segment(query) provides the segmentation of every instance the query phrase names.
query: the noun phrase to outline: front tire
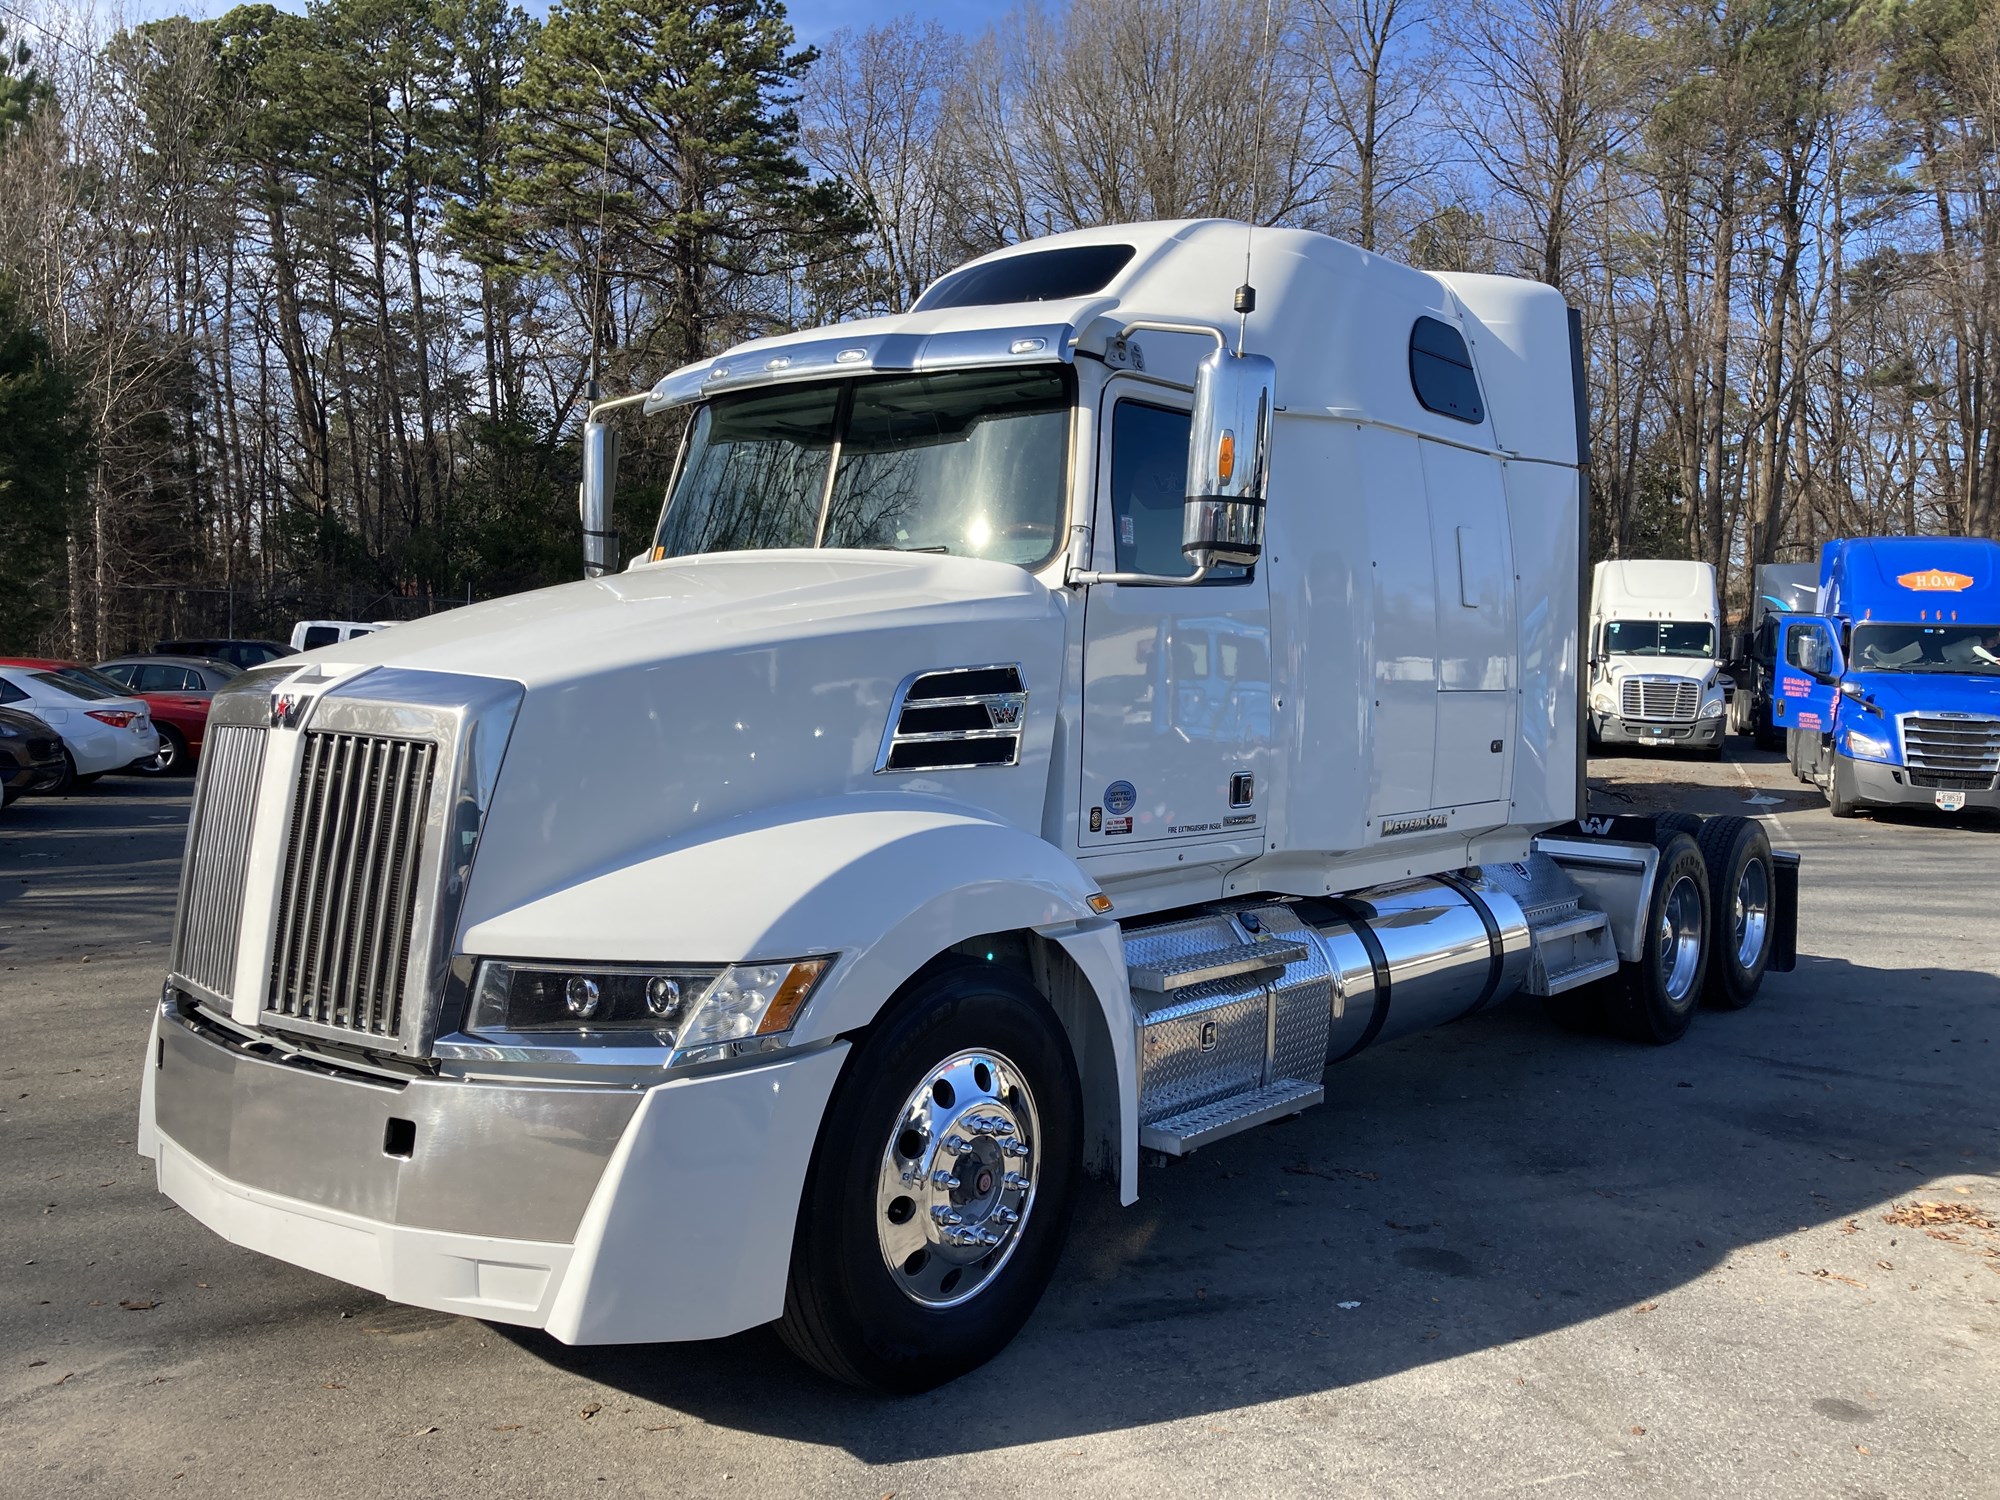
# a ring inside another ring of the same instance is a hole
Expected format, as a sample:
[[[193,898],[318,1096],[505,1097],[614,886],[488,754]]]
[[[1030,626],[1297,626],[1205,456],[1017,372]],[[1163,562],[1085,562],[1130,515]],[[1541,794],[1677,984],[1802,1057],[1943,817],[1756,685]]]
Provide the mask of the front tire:
[[[1015,1337],[1042,1297],[1061,1253],[1081,1172],[1081,1091],[1062,1023],[1025,977],[965,960],[935,969],[912,984],[851,1057],[823,1124],[800,1209],[780,1336],[792,1351],[833,1379],[889,1393],[928,1390],[982,1365]]]
[[[1709,946],[1709,897],[1706,865],[1693,838],[1684,833],[1662,830],[1656,841],[1661,853],[1642,933],[1642,950],[1638,962],[1625,964],[1610,985],[1608,1012],[1616,1029],[1632,1040],[1658,1045],[1676,1041],[1686,1032],[1698,1003]]]
[[[1861,810],[1861,805],[1842,785],[1842,757],[1834,753],[1829,758],[1825,793],[1831,815],[1837,819],[1850,819],[1856,817]]]

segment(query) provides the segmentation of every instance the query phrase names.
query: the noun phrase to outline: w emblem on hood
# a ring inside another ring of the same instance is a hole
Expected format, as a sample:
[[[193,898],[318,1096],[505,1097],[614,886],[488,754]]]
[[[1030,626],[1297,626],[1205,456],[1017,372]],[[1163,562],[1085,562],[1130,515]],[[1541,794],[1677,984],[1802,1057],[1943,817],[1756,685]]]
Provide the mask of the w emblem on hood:
[[[985,701],[985,706],[992,728],[1013,727],[1019,723],[1023,702],[1021,697],[998,698]]]
[[[284,693],[274,695],[271,701],[270,724],[273,728],[296,729],[311,701],[310,695]]]

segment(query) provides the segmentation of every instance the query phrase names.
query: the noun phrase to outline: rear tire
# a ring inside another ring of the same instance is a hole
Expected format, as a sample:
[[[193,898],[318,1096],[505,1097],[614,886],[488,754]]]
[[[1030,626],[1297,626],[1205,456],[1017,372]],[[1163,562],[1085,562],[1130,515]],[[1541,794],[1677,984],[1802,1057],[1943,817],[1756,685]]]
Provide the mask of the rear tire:
[[[836,1380],[883,1392],[925,1391],[966,1373],[1000,1352],[1029,1318],[1053,1275],[1066,1235],[1081,1171],[1081,1092],[1066,1035],[1044,998],[1019,974],[970,961],[939,968],[914,982],[850,1057],[821,1128],[799,1214],[780,1336],[796,1355]],[[997,1235],[987,1251],[950,1240],[966,1233]]]
[[[60,776],[48,790],[50,795],[65,796],[75,794],[95,780],[96,776],[86,777],[81,775],[69,750],[65,747],[62,752],[63,770]]]
[[[1698,1004],[1709,945],[1709,903],[1706,865],[1694,840],[1684,833],[1661,830],[1655,841],[1661,852],[1653,888],[1641,933],[1641,955],[1637,962],[1624,964],[1609,989],[1608,1008],[1614,1028],[1630,1039],[1659,1046],[1684,1036]]]
[[[185,740],[179,731],[168,725],[158,725],[159,749],[155,757],[148,761],[136,764],[131,768],[137,773],[148,776],[169,776],[186,774],[190,768],[189,752]]]
[[[1773,905],[1776,888],[1775,868],[1767,836],[1754,820],[1733,814],[1707,819],[1696,841],[1707,870],[1711,905],[1709,958],[1704,993],[1705,1002],[1722,1009],[1742,1009],[1755,1000],[1770,957],[1776,932]]]
[[[1752,707],[1752,738],[1757,748],[1766,751],[1780,751],[1786,748],[1784,732],[1772,726],[1768,721],[1767,711],[1760,707]]]
[[[1698,838],[1704,822],[1698,815],[1678,810],[1670,810],[1653,815],[1655,829],[1671,833],[1683,833],[1692,838]]]

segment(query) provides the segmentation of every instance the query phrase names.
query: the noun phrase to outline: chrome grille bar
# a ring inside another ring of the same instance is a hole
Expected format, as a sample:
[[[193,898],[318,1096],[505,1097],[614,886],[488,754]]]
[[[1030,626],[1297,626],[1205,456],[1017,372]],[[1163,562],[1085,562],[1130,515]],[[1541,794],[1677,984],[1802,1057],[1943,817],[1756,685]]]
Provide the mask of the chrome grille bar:
[[[172,971],[225,1004],[232,998],[234,965],[242,915],[245,879],[266,737],[263,729],[239,725],[211,726],[206,734],[182,884],[181,913]]]
[[[410,962],[411,914],[418,898],[422,834],[436,768],[437,747],[432,741],[312,729],[305,734],[288,846],[266,1017],[281,1028],[287,1021],[395,1043],[401,1038],[403,996]]]
[[[1700,685],[1687,679],[1626,676],[1621,685],[1621,716],[1628,720],[1682,722],[1691,722],[1696,718],[1700,697]]]
[[[1900,718],[1905,760],[1911,785],[1926,788],[1984,791],[1991,790],[2000,771],[2000,718],[1970,715],[1953,718],[1907,713]]]

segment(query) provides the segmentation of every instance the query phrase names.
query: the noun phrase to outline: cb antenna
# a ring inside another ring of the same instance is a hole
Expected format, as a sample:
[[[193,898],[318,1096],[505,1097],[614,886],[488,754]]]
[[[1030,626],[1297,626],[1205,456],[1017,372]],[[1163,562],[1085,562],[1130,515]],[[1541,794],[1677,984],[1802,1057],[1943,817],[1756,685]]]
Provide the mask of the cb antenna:
[[[586,60],[599,81],[604,104],[604,120],[600,190],[600,209],[595,261],[590,292],[590,365],[585,411],[601,397],[600,381],[603,310],[604,253],[608,219],[611,143],[613,127],[613,99],[605,76],[596,63]]]
[[[1265,0],[1263,17],[1262,40],[1256,64],[1264,69],[1257,97],[1258,116],[1251,168],[1253,178],[1250,220],[1246,227],[1244,283],[1234,293],[1233,308],[1239,318],[1237,356],[1243,355],[1247,328],[1247,317],[1256,307],[1256,290],[1252,283],[1251,266],[1255,226],[1259,216],[1270,79],[1268,68],[1272,25],[1272,0]]]

